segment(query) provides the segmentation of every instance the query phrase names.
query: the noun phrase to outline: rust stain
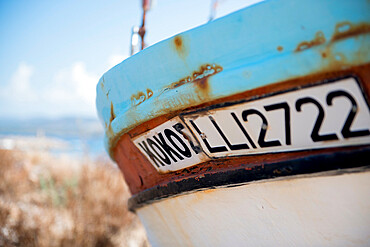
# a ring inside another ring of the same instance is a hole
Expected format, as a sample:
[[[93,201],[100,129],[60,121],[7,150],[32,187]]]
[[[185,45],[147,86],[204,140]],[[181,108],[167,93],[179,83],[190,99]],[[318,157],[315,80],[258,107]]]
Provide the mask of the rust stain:
[[[172,181],[178,181],[192,177],[200,178],[207,175],[237,168],[242,167],[247,170],[253,169],[257,165],[262,165],[271,163],[305,156],[313,152],[311,151],[302,151],[295,153],[265,154],[261,156],[251,156],[212,160],[200,163],[194,166],[186,168],[182,170],[162,174],[158,173],[151,163],[138,150],[130,138],[155,127],[168,120],[179,112],[165,114],[142,124],[122,135],[117,135],[116,143],[110,145],[112,156],[117,162],[129,185],[130,191],[134,194],[157,185],[164,185]],[[207,107],[214,104],[242,100],[247,100],[251,99],[257,95],[263,95],[269,92],[283,91],[295,87],[306,85],[330,78],[336,78],[348,75],[357,75],[361,81],[366,82],[363,84],[366,95],[370,95],[370,83],[366,83],[370,80],[369,64],[342,69],[339,65],[335,65],[336,62],[330,59],[343,60],[343,55],[336,53],[331,55],[330,50],[324,50],[327,54],[326,63],[335,63],[331,69],[326,69],[320,73],[314,73],[310,75],[298,78],[294,78],[281,82],[254,89],[243,93],[226,97],[182,110],[181,112]],[[314,153],[320,153],[329,152],[324,150],[318,150]],[[335,150],[340,150],[343,148],[337,148],[334,150],[330,150],[330,152],[335,152]],[[279,170],[274,173],[279,173]]]
[[[370,32],[370,24],[368,23],[363,22],[356,24],[354,24],[348,21],[344,21],[344,22],[339,23],[336,25],[334,33],[332,38],[331,41],[335,41],[351,37]]]
[[[282,46],[278,46],[277,49],[279,52],[283,51],[283,47]]]
[[[110,124],[116,117],[116,116],[114,112],[114,109],[113,104],[111,101],[110,115]]]
[[[106,96],[108,100],[109,98],[109,94],[111,90],[110,89],[106,92]]]
[[[319,54],[321,55],[322,59],[321,65],[320,68],[321,71],[328,71],[343,70],[349,68],[351,64],[343,53],[337,51],[333,51],[331,43],[330,42],[327,46],[322,49],[320,49]],[[361,58],[357,58],[355,59],[359,59]]]
[[[177,171],[162,174],[158,173],[148,160],[140,153],[132,142],[130,138],[153,128],[177,115],[180,111],[171,111],[166,108],[161,116],[136,126],[127,133],[123,132],[115,134],[115,138],[111,140],[109,153],[116,161],[127,179],[130,189],[133,194],[160,184],[165,184],[171,181],[182,179],[186,179],[195,175],[198,179],[203,175],[220,172],[222,170],[228,170],[248,164],[244,169],[248,169],[261,162],[266,163],[278,160],[284,160],[287,156],[277,154],[265,155],[262,161],[255,157],[234,158],[230,160],[213,160],[200,163],[192,167]],[[323,58],[320,69],[312,71],[309,75],[297,78],[292,78],[285,81],[247,91],[243,93],[199,104],[199,101],[193,101],[198,104],[183,110],[180,112],[206,107],[218,103],[240,100],[240,99],[247,100],[258,95],[263,95],[269,92],[285,90],[294,87],[309,84],[317,81],[351,75],[356,75],[363,81],[366,95],[370,95],[370,76],[369,69],[370,64],[353,67],[343,54],[339,52],[332,51],[332,41],[338,40],[369,31],[369,25],[356,24],[356,25],[345,22],[337,24],[335,33],[327,44],[318,50],[318,54]],[[213,65],[206,64],[202,66],[196,71],[180,80],[171,84],[165,89],[174,89],[188,83],[192,83],[203,92],[202,86],[207,91],[209,86],[207,80],[209,76],[222,71],[222,67],[215,70],[206,69],[208,65],[215,69]],[[303,41],[296,51],[302,51],[327,40],[317,32],[313,41]],[[308,154],[308,151],[295,153],[289,158],[300,157]],[[356,55],[359,62],[366,55],[359,50]],[[152,92],[147,90],[143,93],[149,98],[153,96]],[[107,132],[113,133],[109,124]],[[192,99],[186,98],[187,102]],[[278,170],[274,173],[282,172]],[[136,166],[140,163],[140,167]]]
[[[102,81],[100,85],[102,90],[104,91],[104,85],[105,87],[104,83],[105,85],[104,75],[102,78]]]
[[[167,89],[174,89],[183,85],[187,83],[193,83],[199,88],[202,93],[208,93],[209,89],[208,79],[209,77],[222,71],[223,69],[220,65],[212,64],[206,64],[201,66],[200,67],[200,68],[192,73],[191,75],[181,79],[178,81],[171,84]]]
[[[106,134],[109,138],[110,137],[114,136],[114,134],[113,130],[111,126],[111,123],[109,123],[107,131],[106,130]]]
[[[311,48],[311,47],[320,45],[326,42],[326,40],[323,32],[321,31],[317,31],[319,32],[316,32],[314,39],[310,41],[304,41],[299,44],[295,50],[295,52],[298,52]]]
[[[110,111],[110,115],[109,124],[105,123],[105,127],[107,128],[106,134],[108,137],[112,137],[114,134],[114,133],[111,126],[112,122],[116,117],[115,112],[114,114],[114,109],[112,101],[111,104]]]
[[[130,99],[131,99],[131,105],[134,106],[140,105],[142,103],[146,100],[152,97],[153,95],[153,91],[151,89],[147,89],[145,93],[141,91],[137,93],[132,95]]]
[[[182,52],[183,48],[183,42],[181,36],[176,36],[174,39],[174,43],[177,51]]]
[[[340,40],[347,38],[356,36],[370,32],[370,23],[363,22],[355,24],[352,23],[348,21],[344,21],[337,24],[336,24],[334,33],[330,41],[332,42]],[[295,52],[299,52],[310,48],[314,46],[320,45],[326,42],[326,39],[323,32],[319,31],[315,33],[315,35],[314,39],[310,41],[304,41],[299,44],[295,50]],[[322,54],[322,57],[325,58],[327,57],[327,54]],[[277,49],[279,50],[280,45]]]
[[[102,78],[102,82],[100,84],[101,89],[104,93],[105,91],[105,94],[108,100],[109,98],[110,88],[106,93],[105,90],[105,84],[104,75]]]
[[[209,87],[208,89],[208,83],[207,78],[209,77],[207,77],[200,79],[197,83],[197,84],[201,90],[206,91],[208,91]]]
[[[181,35],[178,35],[174,37],[173,41],[173,45],[175,50],[180,57],[180,58],[185,59],[185,58],[187,55],[188,54],[186,45],[184,44],[186,43],[184,39]]]
[[[319,55],[323,58],[320,68],[311,72],[311,75],[305,76],[299,79],[295,78],[293,79],[299,81],[316,80],[318,79],[317,74],[325,73],[325,77],[319,77],[322,79],[343,73],[352,68],[352,63],[350,63],[342,53],[331,51],[333,40],[343,39],[342,38],[361,33],[365,33],[369,31],[369,24],[360,23],[356,24],[350,24],[348,22],[337,23],[336,28],[337,32],[332,37],[325,47],[319,50]],[[202,67],[204,68],[205,64],[199,68],[200,73],[193,74],[173,83],[165,89],[174,89],[187,83],[192,83],[200,89],[204,88],[207,90],[198,90],[199,94],[197,93],[190,96],[188,95],[178,94],[178,102],[186,102],[187,105],[193,105],[185,110],[189,111],[202,107],[206,107],[216,103],[236,99],[235,95],[226,97],[221,100],[214,100],[207,102],[200,103],[200,100],[204,100],[204,96],[208,93],[209,87],[207,80],[207,78],[202,81],[198,78],[202,76]],[[114,150],[121,136],[128,131],[128,129],[124,129],[114,135],[109,133],[109,128],[107,131],[107,136],[110,137],[109,150],[111,157],[114,157]],[[163,122],[172,118],[184,110],[180,111],[181,110],[172,111],[167,108],[165,108],[161,111],[162,117],[156,118],[156,121]],[[243,99],[251,94],[259,94],[263,95],[267,92],[261,88],[259,88],[240,95],[243,95]],[[360,50],[355,53],[356,58],[355,59],[359,61],[366,61],[366,53],[362,52],[364,50]],[[142,133],[140,128],[136,129],[139,125],[132,126],[130,135],[135,136],[138,132]],[[273,87],[268,91],[281,89],[280,86]],[[140,126],[146,126],[147,130],[151,129],[147,123],[144,123]],[[172,104],[172,101],[167,101],[159,103],[163,104]],[[152,92],[147,90],[146,94],[152,97]],[[184,40],[180,38],[183,49],[184,47]],[[204,77],[211,76],[212,72],[211,73],[203,76]],[[131,98],[131,100],[135,101],[134,94]],[[320,37],[320,31],[315,34]],[[216,72],[222,71],[222,66]],[[133,111],[132,118],[136,117]],[[306,45],[311,42],[306,41]],[[301,45],[300,50],[304,48]],[[274,85],[282,85],[278,83]],[[171,44],[175,45],[174,42]]]
[[[153,95],[153,91],[150,89],[148,89],[146,90],[147,94],[147,99],[151,98]]]

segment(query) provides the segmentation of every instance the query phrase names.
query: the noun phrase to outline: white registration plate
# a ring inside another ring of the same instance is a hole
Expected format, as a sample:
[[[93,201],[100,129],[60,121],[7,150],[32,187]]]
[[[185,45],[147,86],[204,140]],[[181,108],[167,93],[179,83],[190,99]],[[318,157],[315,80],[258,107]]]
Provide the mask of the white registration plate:
[[[172,171],[182,169],[210,159],[231,156],[237,156],[316,149],[332,147],[362,145],[370,143],[370,114],[367,102],[357,81],[353,77],[294,90],[254,100],[181,115],[134,139],[136,145],[159,171]],[[172,133],[165,138],[164,132],[171,133],[165,129],[169,129],[178,136],[176,138]],[[181,124],[182,132],[173,127],[177,123]],[[159,140],[158,134],[162,136],[162,140]],[[184,132],[188,134],[179,134]]]
[[[352,145],[357,145],[370,143],[370,120],[369,109],[358,83],[354,78],[347,78],[336,82],[323,84],[293,91],[257,100],[211,110],[206,112],[192,114],[184,116],[184,120],[199,140],[204,152],[213,157],[218,157],[290,151]]]

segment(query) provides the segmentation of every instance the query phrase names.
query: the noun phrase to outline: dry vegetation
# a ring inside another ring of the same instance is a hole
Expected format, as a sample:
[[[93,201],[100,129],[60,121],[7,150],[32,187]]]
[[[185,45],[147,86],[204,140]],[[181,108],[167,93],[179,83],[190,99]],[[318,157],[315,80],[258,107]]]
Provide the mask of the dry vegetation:
[[[54,157],[47,153],[29,153],[17,151],[0,150],[0,246],[149,246],[144,230],[135,215],[127,211],[127,200],[129,196],[128,190],[118,169],[107,160],[85,161],[77,161],[67,157]]]

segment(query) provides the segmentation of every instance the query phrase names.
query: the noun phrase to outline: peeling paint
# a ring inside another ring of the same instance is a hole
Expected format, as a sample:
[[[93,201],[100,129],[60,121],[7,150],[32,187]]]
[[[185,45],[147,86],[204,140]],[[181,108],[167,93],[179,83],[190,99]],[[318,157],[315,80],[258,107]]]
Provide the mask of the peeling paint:
[[[370,24],[362,22],[363,23],[354,24],[348,21],[338,23],[335,28],[335,31],[331,41],[335,41],[343,39],[354,36],[358,36],[358,35],[370,32]]]
[[[141,91],[137,93],[132,95],[130,99],[131,99],[131,105],[134,106],[140,105],[142,103],[146,100],[152,97],[153,95],[153,91],[151,89],[147,89],[145,93]]]
[[[153,91],[150,89],[148,89],[146,90],[147,94],[147,99],[151,98],[153,95]]]
[[[234,169],[242,164],[243,169],[250,170],[257,165],[260,164],[256,156],[250,157],[241,157],[233,159],[220,159],[208,161],[195,166],[186,168],[178,171],[160,174],[156,172],[151,164],[134,148],[134,144],[130,141],[130,137],[138,135],[157,126],[173,117],[171,113],[167,112],[167,114],[143,123],[121,137],[117,144],[112,145],[112,147],[119,147],[116,151],[114,156],[116,161],[121,164],[121,168],[124,172],[126,177],[131,181],[130,190],[134,194],[160,184],[164,185],[171,181],[180,181],[190,178],[200,178],[209,174],[219,173],[222,170],[227,170]],[[325,70],[321,73],[313,72],[312,74],[298,78],[292,78],[286,81],[254,89],[251,91],[209,102],[202,106],[198,106],[195,108],[204,107],[218,103],[250,99],[257,95],[263,95],[269,92],[283,91],[295,87],[306,85],[310,83],[322,80],[329,78],[340,77],[350,74],[355,74],[363,81],[367,81],[370,75],[368,72],[369,64],[357,67],[352,67],[346,70],[340,69],[345,62],[345,58],[343,54],[336,52],[332,54],[329,48],[323,50],[328,54],[325,63],[321,69]],[[283,155],[275,154],[270,154],[264,155],[262,164],[270,163],[276,160],[284,159],[288,156],[298,158],[308,154],[312,151],[305,151],[292,154],[287,153]],[[133,171],[137,172],[142,177],[143,185],[140,180],[134,181]],[[285,172],[275,171],[274,175],[285,174],[290,171],[289,168]],[[366,87],[366,94],[370,94],[370,87]],[[140,169],[136,167],[138,162],[143,166]],[[319,150],[318,153],[325,152],[325,150]],[[132,161],[133,157],[138,160]],[[189,109],[184,109],[183,112]]]
[[[320,45],[326,42],[326,40],[323,32],[321,31],[317,31],[319,32],[316,32],[314,39],[310,41],[304,41],[299,44],[298,45],[295,51],[296,52],[298,52],[311,48],[311,47]]]
[[[242,17],[250,23],[252,19],[249,11],[242,11],[213,23],[199,29],[178,35],[165,41],[160,45],[149,48],[140,56],[134,56],[121,67],[130,68],[131,82],[114,70],[108,73],[109,84],[105,85],[103,76],[98,89],[98,110],[106,125],[106,146],[113,159],[116,146],[122,136],[140,125],[148,126],[148,118],[172,118],[181,111],[205,107],[216,102],[235,100],[235,94],[244,95],[243,99],[248,98],[252,94],[265,94],[279,89],[282,81],[289,81],[294,84],[298,81],[313,81],[319,74],[321,79],[330,78],[334,75],[349,73],[358,75],[356,67],[369,63],[366,41],[368,37],[355,38],[359,34],[365,34],[369,32],[369,26],[365,11],[367,5],[358,1],[354,4],[347,4],[343,2],[316,2],[304,1],[297,6],[301,12],[302,18],[296,23],[288,22],[286,18],[281,18],[281,25],[288,30],[300,30],[294,36],[285,32],[268,40],[264,40],[266,31],[264,27],[272,21],[265,17],[252,28],[259,32],[252,34],[256,42],[263,41],[264,47],[255,45],[262,53],[256,51],[253,46],[246,46],[242,41],[247,40],[250,32],[238,32],[233,36],[223,36],[219,28],[225,26],[226,31],[237,27],[228,27],[231,21]],[[221,66],[227,66],[227,73],[223,73],[228,81],[223,84],[213,85],[211,76],[213,72],[203,75],[192,74],[205,61],[211,63],[217,61],[223,62]],[[137,82],[145,80],[152,91],[138,86],[124,98],[118,93],[125,90],[125,83]],[[120,121],[115,121],[115,134],[111,129],[109,107],[112,99],[116,108],[116,114]],[[150,64],[151,78],[146,75],[138,75],[135,66],[142,66]],[[266,72],[266,76],[260,72],[273,63],[277,60],[272,74]],[[291,61],[298,61],[298,57],[302,63],[297,63],[293,73],[287,73],[287,66],[293,67]],[[266,83],[275,84],[267,92],[263,87]],[[285,9],[284,11],[280,17],[285,17],[291,13],[291,9]],[[333,18],[321,18],[329,9]],[[152,96],[151,103],[136,107]],[[158,98],[165,90],[176,90]],[[209,33],[220,35],[219,41],[213,38]],[[233,83],[239,83],[241,88],[227,86]],[[264,60],[271,52],[275,52],[270,59]],[[169,60],[158,62],[158,58],[169,58]],[[240,78],[249,81],[242,85]],[[312,47],[312,51],[300,53]],[[191,83],[187,87],[179,88],[183,85]],[[229,90],[231,96],[224,97]],[[107,92],[114,83],[111,93]],[[260,10],[260,15],[264,15],[265,11]],[[344,40],[353,35],[354,39]],[[296,49],[296,54],[288,52]],[[234,62],[239,66],[233,68]],[[292,56],[292,60],[284,59]],[[256,60],[262,66],[257,66]],[[172,73],[178,73],[175,78]],[[321,41],[326,44],[320,46]],[[236,44],[243,44],[242,48]],[[310,57],[310,52],[315,55]],[[320,76],[325,73],[325,78]],[[175,79],[185,76],[180,80]],[[218,89],[223,86],[223,91]]]
[[[209,88],[208,81],[207,82],[208,77],[209,77],[218,73],[222,71],[223,69],[220,65],[212,64],[207,64],[200,66],[200,68],[196,71],[194,71],[191,75],[181,79],[178,81],[171,84],[167,89],[174,89],[188,83],[193,83],[197,86],[198,86],[202,93],[203,92],[207,92]]]
[[[370,32],[370,24],[368,23],[363,22],[356,24],[354,24],[348,21],[338,23],[335,27],[335,30],[333,35],[330,41],[332,42],[356,36]],[[314,46],[320,45],[326,42],[326,39],[323,32],[319,31],[315,33],[315,35],[314,39],[310,41],[304,41],[299,44],[295,50],[297,52],[305,50],[310,48]],[[279,46],[277,47],[278,51],[282,51],[283,47]],[[327,55],[323,54],[323,58],[327,57],[325,56]]]

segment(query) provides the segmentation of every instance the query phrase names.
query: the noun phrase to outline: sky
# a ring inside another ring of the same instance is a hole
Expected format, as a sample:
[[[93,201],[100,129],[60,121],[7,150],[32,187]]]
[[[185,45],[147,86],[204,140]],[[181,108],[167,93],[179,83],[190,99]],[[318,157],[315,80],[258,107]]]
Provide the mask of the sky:
[[[46,0],[0,0],[0,119],[12,118],[27,119],[37,118],[96,117],[95,99],[96,95],[96,85],[102,74],[129,56],[131,31],[132,27],[141,24],[141,0],[60,0],[56,1]],[[146,43],[151,45],[184,31],[206,23],[210,14],[210,8],[212,0],[156,0],[147,15],[146,22]],[[260,0],[220,0],[215,17],[220,17],[247,6]]]

